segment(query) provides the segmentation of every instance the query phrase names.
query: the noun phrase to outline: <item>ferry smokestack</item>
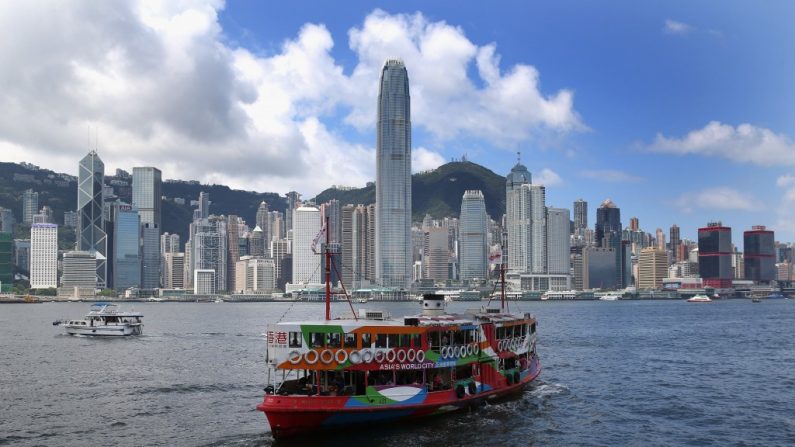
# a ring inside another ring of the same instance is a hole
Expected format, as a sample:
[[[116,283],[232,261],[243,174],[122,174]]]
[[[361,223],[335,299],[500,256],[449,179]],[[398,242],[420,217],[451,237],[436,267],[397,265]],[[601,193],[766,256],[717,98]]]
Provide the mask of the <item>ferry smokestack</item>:
[[[445,300],[443,295],[439,294],[424,294],[422,302],[422,315],[428,316],[441,315],[445,313]]]

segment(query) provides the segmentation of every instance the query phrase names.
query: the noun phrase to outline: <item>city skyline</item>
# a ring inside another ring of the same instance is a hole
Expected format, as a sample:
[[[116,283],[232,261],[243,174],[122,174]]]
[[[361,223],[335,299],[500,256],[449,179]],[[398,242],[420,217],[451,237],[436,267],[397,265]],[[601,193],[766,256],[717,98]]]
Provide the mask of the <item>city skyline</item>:
[[[107,39],[93,39],[88,32],[76,32],[58,46],[46,67],[38,56],[15,61],[31,68],[24,72],[9,72],[0,129],[0,145],[6,161],[26,161],[49,167],[68,165],[89,146],[98,148],[109,168],[155,165],[167,176],[282,193],[300,188],[308,196],[334,183],[361,186],[375,178],[374,110],[378,69],[388,57],[401,57],[413,69],[415,127],[413,168],[419,172],[461,155],[504,175],[513,163],[510,155],[518,149],[539,183],[556,187],[546,199],[551,206],[567,206],[580,196],[594,204],[608,197],[644,222],[665,226],[675,222],[691,235],[703,221],[720,219],[737,229],[766,224],[786,240],[795,240],[792,199],[795,186],[792,104],[795,90],[785,75],[795,40],[782,12],[795,6],[784,3],[714,9],[706,5],[641,8],[628,2],[619,15],[590,4],[574,9],[562,5],[505,3],[484,17],[473,4],[459,8],[413,3],[385,5],[382,11],[368,6],[295,8],[278,5],[214,4],[149,10],[130,4],[115,7],[93,3],[74,9],[66,2],[46,12],[56,23],[82,23],[88,18]],[[2,5],[10,24],[34,31],[19,34],[0,54],[2,61],[21,48],[38,48],[55,31],[28,25],[38,5]],[[45,72],[55,91],[82,93],[27,96],[35,82],[26,73]],[[182,70],[168,60],[196,60],[197,71]],[[123,32],[110,20],[118,15],[132,25]],[[180,26],[186,38],[180,40],[167,32],[168,26]],[[130,46],[137,34],[148,43],[142,47]],[[453,110],[469,119],[447,120]],[[378,39],[381,29],[390,29],[389,38]],[[775,35],[778,45],[766,45]]]

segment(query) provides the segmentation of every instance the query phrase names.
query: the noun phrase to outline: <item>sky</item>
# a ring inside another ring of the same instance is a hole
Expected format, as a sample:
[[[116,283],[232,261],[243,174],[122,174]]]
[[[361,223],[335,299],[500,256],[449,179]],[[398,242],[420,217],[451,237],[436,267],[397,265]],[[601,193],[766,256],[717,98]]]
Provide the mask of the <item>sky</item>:
[[[547,185],[547,205],[570,208],[578,197],[589,201],[589,224],[593,227],[596,206],[609,197],[621,208],[624,226],[635,215],[648,233],[678,223],[684,238],[696,239],[696,229],[715,219],[734,228],[733,239],[741,247],[742,231],[758,224],[774,229],[779,241],[795,240],[795,2],[632,2],[511,1],[493,2],[313,2],[173,1],[42,2],[0,1],[0,104],[0,159],[76,174],[78,160],[94,147],[110,171],[144,165],[160,167],[165,178],[193,179],[247,190],[285,192],[295,189],[308,198],[332,185],[361,186],[374,179],[376,102],[380,69],[387,58],[402,58],[408,68],[412,103],[413,171],[423,171],[463,156],[504,176],[519,158],[533,174],[533,182]]]

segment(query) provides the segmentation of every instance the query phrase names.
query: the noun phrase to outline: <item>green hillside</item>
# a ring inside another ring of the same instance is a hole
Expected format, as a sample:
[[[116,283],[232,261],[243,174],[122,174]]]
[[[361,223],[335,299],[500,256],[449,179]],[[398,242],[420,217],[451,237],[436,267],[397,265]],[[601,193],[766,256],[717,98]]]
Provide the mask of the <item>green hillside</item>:
[[[480,165],[470,162],[450,162],[434,170],[412,175],[412,208],[414,221],[421,221],[426,213],[435,218],[442,218],[448,216],[458,216],[463,194],[468,189],[481,190],[484,194],[487,212],[493,219],[499,219],[505,211],[505,178]],[[328,189],[319,194],[315,200],[318,204],[332,199],[337,199],[344,204],[369,204],[375,202],[375,186],[371,184],[364,188],[349,190]]]

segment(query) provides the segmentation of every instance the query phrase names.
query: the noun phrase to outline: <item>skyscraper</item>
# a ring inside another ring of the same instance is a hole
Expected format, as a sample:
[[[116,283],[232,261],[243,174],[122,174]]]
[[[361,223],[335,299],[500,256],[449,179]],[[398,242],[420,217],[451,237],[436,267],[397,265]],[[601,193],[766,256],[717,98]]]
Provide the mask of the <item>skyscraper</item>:
[[[286,194],[287,204],[287,209],[285,214],[286,224],[285,237],[287,232],[293,229],[293,214],[294,210],[300,206],[300,193],[295,191],[291,191]]]
[[[211,270],[215,272],[213,276],[214,286],[214,291],[226,290],[227,284],[226,278],[227,270],[227,234],[226,219],[218,216],[211,216],[207,218],[202,218],[195,221],[191,224],[191,240],[192,252],[189,260],[186,252],[186,265],[190,260],[189,276],[193,278],[191,283],[196,287],[196,271],[203,271],[200,276],[204,278],[208,277],[206,271]]]
[[[530,252],[530,271],[535,274],[541,274],[546,273],[547,261],[547,230],[545,196],[545,189],[544,185],[532,184],[528,186],[530,194],[530,221],[531,229]]]
[[[668,263],[666,250],[661,250],[658,246],[656,247],[648,247],[641,250],[639,255],[638,268],[637,289],[660,289],[662,286],[662,280],[667,276],[668,270]]]
[[[31,225],[30,256],[30,280],[31,288],[35,289],[48,288],[57,288],[58,256],[58,229],[57,225],[53,224],[40,223]]]
[[[235,284],[236,280],[236,265],[240,258],[239,240],[240,232],[240,218],[235,215],[228,215],[227,220],[227,284],[224,290],[231,291],[241,290],[244,286]]]
[[[776,279],[775,254],[775,243],[774,232],[763,226],[754,226],[752,229],[744,232],[744,278],[758,282],[769,282]]]
[[[547,210],[547,272],[550,274],[559,274],[570,275],[570,244],[569,229],[570,215],[568,209],[550,207]]]
[[[423,278],[431,279],[437,282],[444,281],[449,278],[448,263],[449,254],[448,245],[448,233],[446,228],[433,227],[428,229],[424,232],[425,238],[423,253],[422,265],[423,271]]]
[[[132,205],[137,208],[141,219],[141,223],[152,223],[157,224],[158,228],[161,227],[162,201],[162,174],[159,169],[152,167],[134,167],[132,177]]]
[[[104,164],[93,149],[79,163],[77,210],[79,215],[79,224],[77,240],[77,250],[91,253],[96,259],[97,287],[104,288],[107,284],[107,265],[108,243],[105,226],[103,207]]]
[[[640,227],[639,226],[639,219],[636,217],[632,217],[630,218],[630,222],[629,229],[632,231],[639,231]]]
[[[460,213],[460,259],[459,263],[460,269],[460,276],[461,280],[487,279],[488,273],[488,246],[487,242],[488,220],[483,193],[479,190],[466,190],[463,196]]]
[[[672,260],[675,262],[679,262],[684,261],[684,252],[681,247],[680,228],[674,223],[669,230],[669,244],[672,254]]]
[[[313,241],[321,229],[320,211],[316,207],[302,206],[294,210],[293,217],[293,236],[292,253],[293,257],[292,284],[320,284],[322,279],[321,262],[321,256],[312,251]],[[321,242],[317,242],[318,249]]]
[[[270,230],[270,217],[268,205],[265,201],[262,201],[259,206],[256,214],[255,223],[255,228],[259,227],[262,233],[263,246],[268,245],[271,239]]]
[[[160,228],[156,223],[146,222],[142,222],[140,235],[141,247],[141,258],[142,262],[141,271],[141,288],[150,290],[158,288],[160,280]]]
[[[209,193],[202,191],[199,196],[198,203],[198,218],[208,218],[210,214],[209,211],[210,202],[209,197]]]
[[[115,204],[112,213],[113,217],[112,260],[112,285],[117,290],[124,290],[128,288],[141,286],[141,269],[142,265],[140,241],[140,218],[137,210],[126,204]]]
[[[615,271],[617,275],[616,284],[616,288],[628,287],[632,275],[627,275],[627,266],[629,262],[629,258],[622,247],[622,226],[620,216],[620,210],[611,199],[607,198],[600,206],[597,210],[597,220],[595,229],[596,245],[603,248],[612,248],[615,256]]]
[[[185,257],[184,253],[172,252],[168,252],[164,254],[163,285],[165,289],[180,289],[184,287],[184,269]]]
[[[13,270],[13,256],[12,252],[13,240],[11,232],[0,232],[0,292],[10,292],[13,287],[13,281],[14,277]]]
[[[529,250],[532,236],[531,232],[530,207],[530,196],[527,187],[531,181],[531,174],[523,164],[517,163],[506,177],[506,200],[507,266],[508,270],[516,272],[526,272],[530,270],[530,257]]]
[[[574,202],[574,226],[575,230],[584,230],[588,228],[588,203],[582,199],[579,199]]]
[[[406,69],[402,61],[391,59],[386,61],[381,73],[378,101],[377,129],[376,204],[376,277],[381,286],[403,288],[408,286],[412,279],[411,260],[411,243],[410,234],[412,210],[411,205],[411,131],[409,81]]]
[[[32,189],[28,189],[23,192],[23,207],[22,212],[23,222],[28,224],[33,223],[33,217],[38,211],[38,192],[34,192]]]
[[[719,288],[728,288],[732,287],[733,272],[732,265],[731,228],[723,226],[721,222],[711,222],[705,227],[698,229],[698,253],[699,273],[705,286]]]

